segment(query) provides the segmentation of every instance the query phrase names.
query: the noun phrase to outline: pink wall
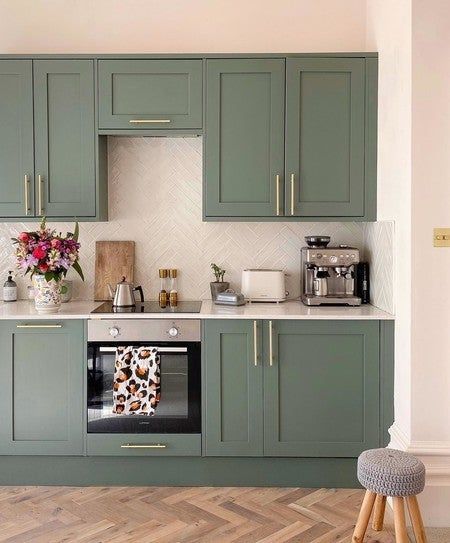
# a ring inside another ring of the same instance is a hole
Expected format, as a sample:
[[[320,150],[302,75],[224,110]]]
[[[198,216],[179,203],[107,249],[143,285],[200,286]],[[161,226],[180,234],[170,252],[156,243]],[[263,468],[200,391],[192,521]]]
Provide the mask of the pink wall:
[[[359,51],[365,48],[365,1],[359,0],[94,0],[0,0],[0,53],[29,53],[60,52],[64,53],[101,52],[240,52]]]

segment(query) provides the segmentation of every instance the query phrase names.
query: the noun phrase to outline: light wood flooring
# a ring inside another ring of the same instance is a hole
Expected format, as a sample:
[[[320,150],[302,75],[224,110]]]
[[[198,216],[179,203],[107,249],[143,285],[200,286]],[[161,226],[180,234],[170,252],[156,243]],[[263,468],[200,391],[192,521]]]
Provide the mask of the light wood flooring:
[[[0,487],[0,542],[69,543],[179,543],[209,542],[214,543],[345,543],[350,543],[353,529],[363,497],[363,491],[351,489],[239,488],[110,487],[106,488],[36,487]],[[395,543],[391,532],[374,532],[369,529],[365,543]]]

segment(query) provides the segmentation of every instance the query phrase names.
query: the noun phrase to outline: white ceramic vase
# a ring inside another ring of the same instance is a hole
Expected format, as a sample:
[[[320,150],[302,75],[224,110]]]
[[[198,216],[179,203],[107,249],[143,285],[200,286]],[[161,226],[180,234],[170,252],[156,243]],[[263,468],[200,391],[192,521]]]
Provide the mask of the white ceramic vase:
[[[61,281],[52,279],[48,282],[43,274],[34,274],[33,279],[35,302],[35,309],[40,313],[46,314],[58,312],[61,306]]]

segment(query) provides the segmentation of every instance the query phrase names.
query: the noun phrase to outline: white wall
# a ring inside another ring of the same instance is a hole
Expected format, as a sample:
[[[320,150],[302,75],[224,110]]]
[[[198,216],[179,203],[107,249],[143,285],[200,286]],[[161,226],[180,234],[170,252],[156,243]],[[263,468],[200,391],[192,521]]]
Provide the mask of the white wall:
[[[365,2],[360,0],[106,0],[0,0],[0,53],[89,52],[226,52],[353,51],[364,50],[365,34]]]

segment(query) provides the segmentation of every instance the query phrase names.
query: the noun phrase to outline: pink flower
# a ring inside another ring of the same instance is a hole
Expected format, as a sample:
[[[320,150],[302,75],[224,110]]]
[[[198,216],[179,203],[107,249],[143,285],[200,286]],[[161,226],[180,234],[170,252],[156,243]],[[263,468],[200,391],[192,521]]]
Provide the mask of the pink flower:
[[[39,260],[45,258],[46,256],[46,252],[40,247],[36,247],[33,251],[33,256]]]
[[[40,272],[45,273],[48,271],[49,266],[47,264],[43,263],[38,266]]]
[[[51,247],[54,248],[59,248],[61,244],[60,240],[55,238],[51,240]]]
[[[18,239],[22,242],[26,243],[29,239],[29,237],[28,233],[24,232],[22,232],[18,235]]]

